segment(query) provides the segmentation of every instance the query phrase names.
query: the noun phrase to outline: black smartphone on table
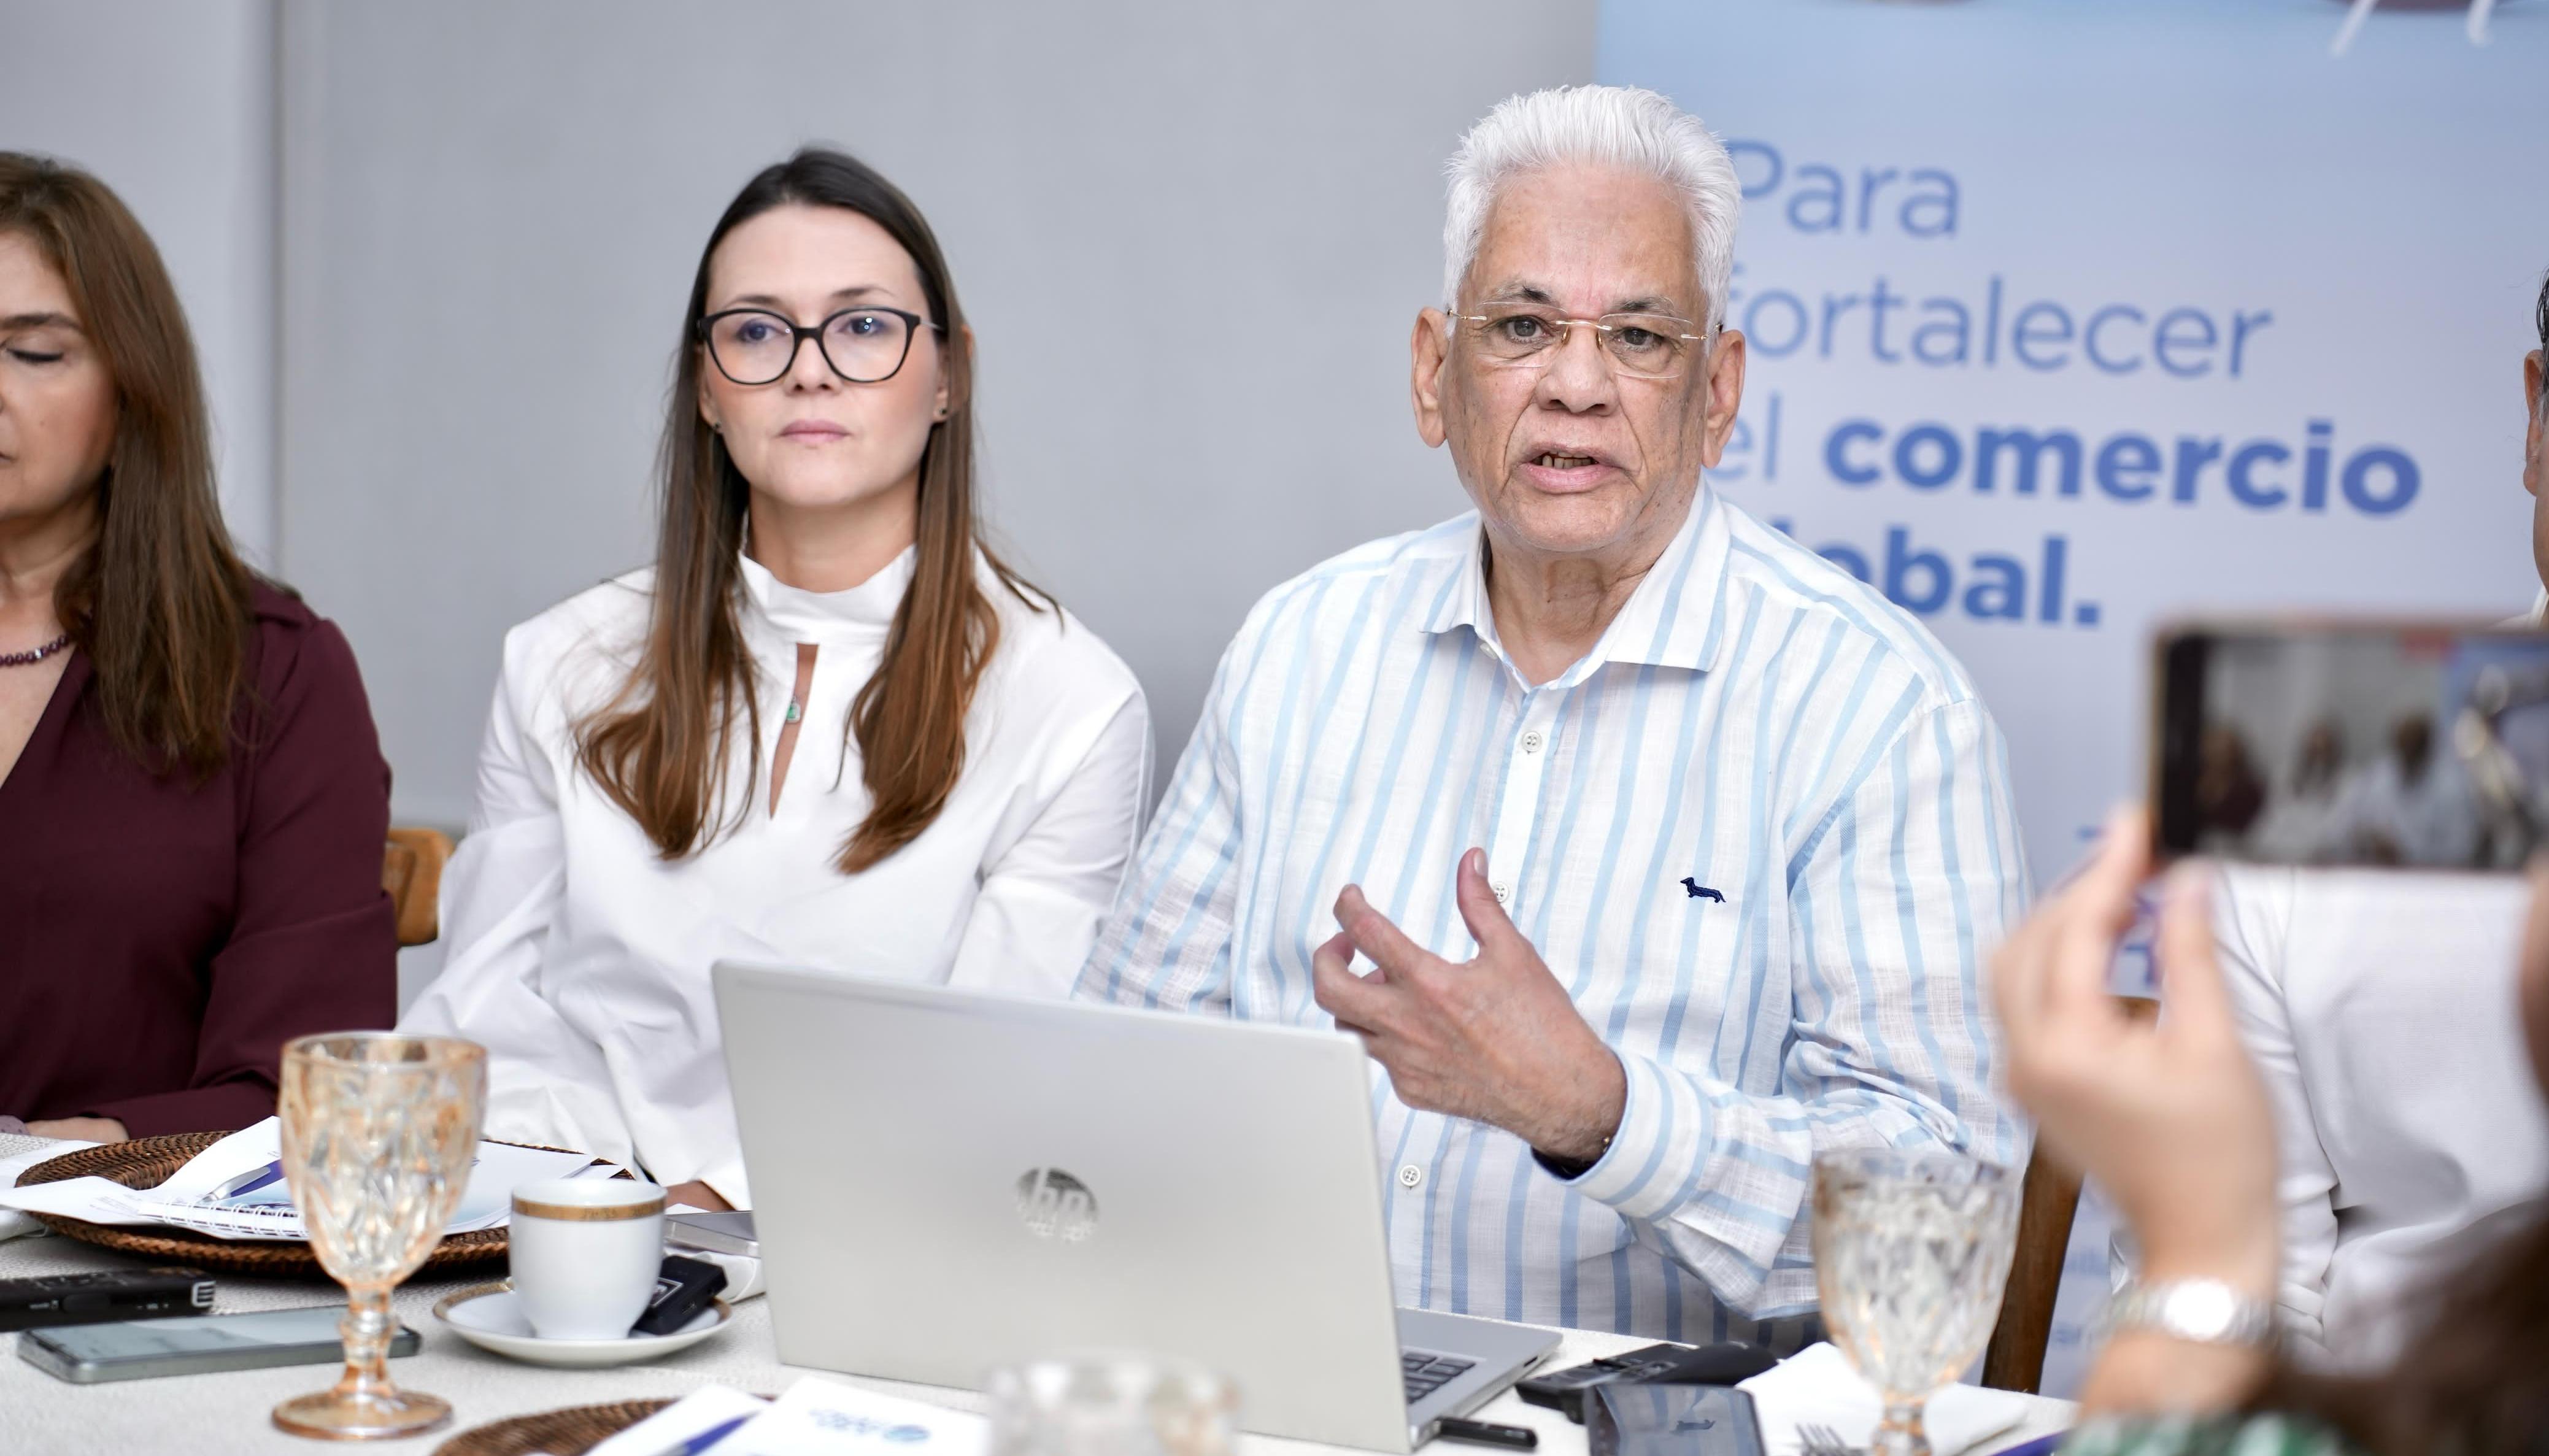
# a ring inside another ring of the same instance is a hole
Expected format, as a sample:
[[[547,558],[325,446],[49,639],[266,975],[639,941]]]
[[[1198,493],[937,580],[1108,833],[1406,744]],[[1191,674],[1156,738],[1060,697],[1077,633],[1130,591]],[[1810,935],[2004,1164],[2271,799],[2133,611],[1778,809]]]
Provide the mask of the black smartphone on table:
[[[2549,632],[2433,620],[2228,620],[2180,624],[2157,638],[2151,796],[2155,850],[2162,859],[2194,855],[2267,864],[2510,872],[2549,843]]]
[[[1613,1385],[1663,1384],[1731,1386],[1773,1368],[1776,1358],[1757,1346],[1732,1342],[1695,1347],[1673,1343],[1656,1343],[1559,1370],[1537,1373],[1521,1380],[1515,1389],[1525,1403],[1558,1410],[1574,1423],[1583,1424],[1586,1397],[1596,1388]]]
[[[160,1267],[0,1280],[0,1331],[7,1331],[194,1314],[212,1309],[216,1282],[203,1271],[185,1267]]]
[[[146,1320],[29,1330],[18,1337],[21,1359],[70,1383],[93,1383],[305,1364],[335,1364],[344,1358],[340,1329],[346,1306],[332,1305],[289,1310]],[[392,1358],[414,1355],[422,1344],[416,1329],[401,1325],[387,1350]]]

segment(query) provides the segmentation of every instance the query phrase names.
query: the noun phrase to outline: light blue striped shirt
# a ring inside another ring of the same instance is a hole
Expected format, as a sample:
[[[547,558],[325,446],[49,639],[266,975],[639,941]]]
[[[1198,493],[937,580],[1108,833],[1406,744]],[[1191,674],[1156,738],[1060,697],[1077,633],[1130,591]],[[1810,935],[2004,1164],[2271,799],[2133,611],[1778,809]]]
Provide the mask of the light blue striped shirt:
[[[1501,652],[1485,590],[1476,515],[1347,552],[1274,591],[1256,606],[1222,660],[1200,721],[1079,987],[1084,997],[1330,1026],[1312,998],[1312,951],[1336,931],[1332,902],[1351,881],[1421,946],[1457,961],[1476,955],[1453,897],[1459,856],[1483,845],[1499,896],[1626,1070],[1626,1113],[1608,1152],[1579,1179],[1560,1181],[1505,1131],[1410,1109],[1375,1085],[1392,1259],[1401,1300],[1426,1308],[1677,1339],[1750,1338],[1784,1346],[1816,1302],[1809,1233],[1809,1161],[1819,1147],[1938,1142],[2010,1163],[2025,1155],[2026,1131],[1993,1093],[1996,1047],[1980,985],[1983,957],[2021,914],[2030,893],[2000,733],[1959,666],[1908,613],[1703,487],[1682,528],[1588,656],[1548,684],[1529,686]]]

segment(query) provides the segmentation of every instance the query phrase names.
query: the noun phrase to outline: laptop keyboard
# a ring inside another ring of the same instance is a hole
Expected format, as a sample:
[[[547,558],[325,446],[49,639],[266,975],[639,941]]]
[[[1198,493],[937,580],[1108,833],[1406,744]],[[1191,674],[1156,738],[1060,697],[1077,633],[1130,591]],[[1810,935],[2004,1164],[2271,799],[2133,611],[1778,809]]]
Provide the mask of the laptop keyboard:
[[[1473,1368],[1475,1361],[1412,1350],[1402,1350],[1402,1367],[1406,1400],[1411,1406]]]

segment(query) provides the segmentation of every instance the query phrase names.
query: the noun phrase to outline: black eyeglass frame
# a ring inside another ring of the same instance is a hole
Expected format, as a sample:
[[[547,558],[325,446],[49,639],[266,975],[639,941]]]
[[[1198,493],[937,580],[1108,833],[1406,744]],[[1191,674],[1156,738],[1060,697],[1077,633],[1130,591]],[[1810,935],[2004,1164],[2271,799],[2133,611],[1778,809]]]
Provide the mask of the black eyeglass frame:
[[[836,310],[811,326],[800,324],[783,314],[761,307],[732,308],[702,317],[695,324],[696,334],[718,372],[739,387],[754,388],[775,384],[788,376],[807,339],[813,340],[826,365],[841,381],[858,384],[883,383],[897,376],[907,361],[912,341],[924,327],[944,335],[944,326],[908,311],[881,305],[862,305]],[[842,369],[823,345],[823,336],[832,321],[848,314],[887,314],[900,318],[907,324],[902,351],[892,370],[873,379],[861,379]],[[766,380],[750,381],[739,378],[721,361],[710,331],[717,320],[740,315],[755,315],[772,319],[792,332],[792,345],[786,366]]]

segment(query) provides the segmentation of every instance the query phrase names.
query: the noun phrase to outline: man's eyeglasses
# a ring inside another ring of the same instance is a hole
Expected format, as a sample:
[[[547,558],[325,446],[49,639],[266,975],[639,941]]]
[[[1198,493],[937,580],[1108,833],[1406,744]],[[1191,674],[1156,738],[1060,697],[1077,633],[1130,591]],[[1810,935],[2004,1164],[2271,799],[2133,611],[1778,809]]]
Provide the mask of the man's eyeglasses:
[[[865,306],[838,311],[814,326],[800,325],[784,315],[757,308],[730,309],[702,318],[696,327],[717,369],[736,385],[751,387],[775,383],[790,371],[803,342],[811,338],[833,372],[848,383],[878,383],[896,376],[907,357],[913,335],[922,328],[944,331],[940,326],[906,311],[877,306]]]
[[[1543,363],[1552,346],[1563,347],[1576,327],[1591,328],[1616,374],[1660,381],[1677,377],[1687,365],[1693,343],[1703,343],[1710,334],[1689,332],[1697,324],[1675,316],[1648,313],[1612,313],[1595,319],[1568,318],[1543,304],[1485,304],[1477,314],[1452,316],[1456,321],[1464,325],[1486,362],[1499,368]]]

